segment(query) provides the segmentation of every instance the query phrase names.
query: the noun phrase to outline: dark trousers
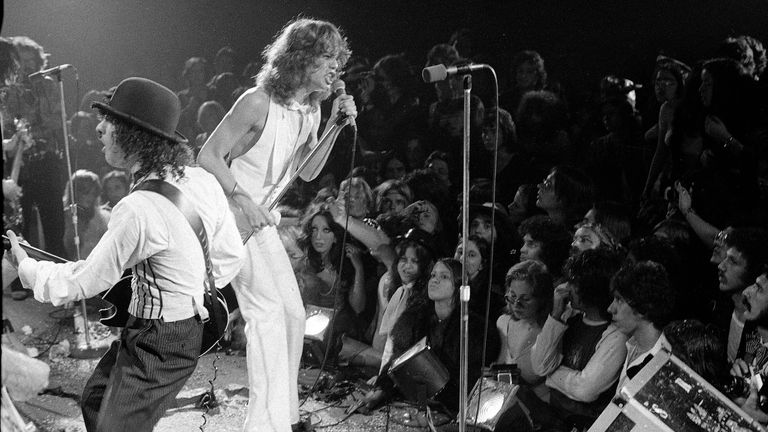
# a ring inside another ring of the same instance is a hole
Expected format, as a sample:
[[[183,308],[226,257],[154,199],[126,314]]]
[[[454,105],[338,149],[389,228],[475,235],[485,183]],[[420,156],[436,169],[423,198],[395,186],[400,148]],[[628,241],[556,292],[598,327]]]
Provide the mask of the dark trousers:
[[[203,325],[197,317],[174,322],[165,322],[161,319],[149,320],[131,317],[119,340],[114,342],[108,351],[101,359],[84,388],[81,406],[87,432],[132,432],[151,431],[167,409],[174,406],[176,396],[195,369],[202,339]]]

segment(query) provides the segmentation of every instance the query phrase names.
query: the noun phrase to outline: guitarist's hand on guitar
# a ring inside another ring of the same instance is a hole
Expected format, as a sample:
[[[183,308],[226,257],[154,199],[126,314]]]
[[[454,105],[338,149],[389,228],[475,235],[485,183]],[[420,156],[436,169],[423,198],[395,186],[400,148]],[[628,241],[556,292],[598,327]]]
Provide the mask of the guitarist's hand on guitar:
[[[232,198],[240,208],[246,217],[250,226],[257,231],[267,226],[273,226],[277,224],[274,217],[270,212],[268,207],[257,205],[247,194],[235,194]]]
[[[19,263],[28,257],[27,252],[23,250],[19,244],[19,241],[16,235],[12,230],[8,230],[6,233],[9,239],[11,248],[10,249],[10,253],[8,259],[10,263],[14,266],[14,268],[18,269]]]

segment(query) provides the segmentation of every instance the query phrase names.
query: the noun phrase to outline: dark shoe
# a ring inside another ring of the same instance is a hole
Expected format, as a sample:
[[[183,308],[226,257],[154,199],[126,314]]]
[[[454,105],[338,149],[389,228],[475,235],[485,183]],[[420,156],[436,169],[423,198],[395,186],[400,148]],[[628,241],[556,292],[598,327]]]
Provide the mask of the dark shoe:
[[[24,300],[29,297],[32,293],[32,291],[27,289],[23,289],[19,290],[13,290],[11,293],[13,300],[20,301]]]
[[[297,423],[291,425],[292,432],[311,432],[315,430],[309,418],[302,420]]]

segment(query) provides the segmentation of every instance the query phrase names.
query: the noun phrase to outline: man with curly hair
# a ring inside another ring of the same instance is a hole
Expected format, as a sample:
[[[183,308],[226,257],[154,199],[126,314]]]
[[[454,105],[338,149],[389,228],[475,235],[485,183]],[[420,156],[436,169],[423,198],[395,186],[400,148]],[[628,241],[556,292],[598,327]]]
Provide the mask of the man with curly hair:
[[[119,280],[126,269],[132,269],[132,295],[128,310],[130,316],[119,338],[102,358],[85,386],[81,402],[84,421],[88,431],[151,431],[167,409],[175,405],[175,397],[195,369],[202,342],[203,322],[209,315],[204,305],[204,282],[207,278],[205,261],[200,242],[183,213],[168,199],[157,193],[141,189],[141,183],[148,179],[161,179],[180,190],[191,210],[199,215],[205,229],[213,275],[218,286],[228,283],[239,271],[245,252],[225,197],[216,179],[202,168],[185,166],[193,160],[185,138],[176,132],[180,111],[180,102],[171,90],[145,78],[128,78],[118,85],[108,102],[93,102],[102,118],[96,129],[102,143],[106,161],[113,167],[130,171],[137,186],[113,208],[107,230],[85,260],[60,264],[37,261],[28,257],[12,231],[8,231],[12,246],[11,262],[17,266],[22,285],[33,290],[36,300],[57,306],[92,296],[108,289]]]
[[[351,95],[341,95],[335,99],[325,129],[329,136],[317,142],[321,118],[319,103],[330,96],[332,84],[337,80],[350,54],[345,38],[333,23],[301,17],[287,24],[263,53],[265,64],[258,75],[256,86],[246,91],[236,102],[202,148],[198,157],[199,164],[215,175],[236,211],[244,216],[240,229],[255,232],[246,242],[248,259],[233,283],[241,312],[246,322],[247,352],[250,394],[244,430],[288,431],[299,426],[297,377],[303,345],[305,313],[296,280],[288,257],[275,228],[280,216],[269,212],[269,207],[312,149],[321,146],[300,174],[308,182],[317,176],[325,163],[340,130],[330,126],[358,115]]]
[[[612,301],[608,308],[613,323],[627,338],[627,356],[622,369],[616,391],[617,396],[623,385],[632,378],[662,349],[671,350],[670,344],[662,333],[664,328],[673,318],[676,297],[675,292],[671,286],[667,272],[662,265],[653,261],[644,261],[626,265],[611,280]]]

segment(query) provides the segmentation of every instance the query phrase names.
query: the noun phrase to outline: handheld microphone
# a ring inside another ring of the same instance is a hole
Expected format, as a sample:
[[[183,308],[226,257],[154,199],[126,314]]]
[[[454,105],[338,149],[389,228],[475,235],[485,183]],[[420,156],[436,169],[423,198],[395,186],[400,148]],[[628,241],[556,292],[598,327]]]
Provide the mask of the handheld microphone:
[[[490,66],[486,64],[469,64],[461,66],[453,66],[447,67],[441,63],[436,65],[427,67],[422,70],[422,77],[425,83],[430,83],[445,80],[448,76],[469,74],[469,73],[486,68],[490,68]]]
[[[74,66],[70,64],[64,64],[47,69],[45,69],[28,75],[29,78],[34,78],[40,76],[45,76],[53,74],[58,73],[66,69],[74,68]]]
[[[344,80],[337,79],[339,80],[334,81],[331,87],[333,92],[337,97],[346,94],[345,86],[346,87]],[[348,116],[344,115],[341,119],[349,118],[349,123],[354,129],[358,129],[357,128],[354,116]]]

